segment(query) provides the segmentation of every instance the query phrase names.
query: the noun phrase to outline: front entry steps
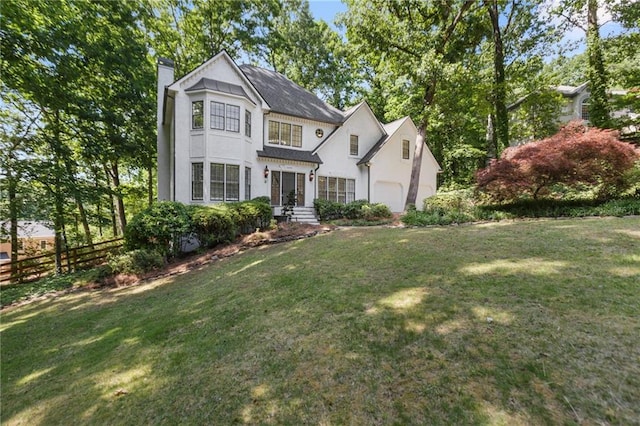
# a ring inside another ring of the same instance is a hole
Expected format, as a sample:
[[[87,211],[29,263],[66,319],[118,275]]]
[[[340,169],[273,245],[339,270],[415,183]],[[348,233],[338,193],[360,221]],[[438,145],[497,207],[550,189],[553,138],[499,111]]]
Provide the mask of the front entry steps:
[[[297,206],[293,208],[293,213],[291,217],[291,222],[296,222],[305,223],[313,225],[319,225],[319,222],[315,214],[315,209],[312,207]]]

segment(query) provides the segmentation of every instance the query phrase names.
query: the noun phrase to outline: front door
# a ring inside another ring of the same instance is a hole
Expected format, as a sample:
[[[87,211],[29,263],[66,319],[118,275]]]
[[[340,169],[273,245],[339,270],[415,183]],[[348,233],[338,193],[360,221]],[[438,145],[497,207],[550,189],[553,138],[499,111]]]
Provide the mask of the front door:
[[[279,206],[287,204],[290,193],[294,198],[295,205],[304,206],[305,204],[305,174],[301,173],[288,172],[272,171],[271,174],[271,203],[275,206]]]

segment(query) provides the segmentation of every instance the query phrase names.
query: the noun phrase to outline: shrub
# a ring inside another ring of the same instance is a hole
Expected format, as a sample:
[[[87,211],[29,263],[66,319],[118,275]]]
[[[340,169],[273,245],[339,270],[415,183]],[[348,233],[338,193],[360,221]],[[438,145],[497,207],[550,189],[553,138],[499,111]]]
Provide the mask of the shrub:
[[[370,221],[380,219],[389,218],[394,217],[389,207],[384,204],[380,203],[375,204],[370,204],[362,206],[363,216],[364,219]]]
[[[227,204],[228,208],[236,214],[235,219],[238,233],[252,233],[256,228],[265,229],[270,226],[269,225],[272,218],[272,209],[269,203],[264,201],[264,199],[261,199]]]
[[[586,127],[578,123],[570,123],[555,135],[544,140],[506,149],[499,160],[494,160],[487,168],[477,171],[477,189],[487,194],[495,201],[515,201],[523,196],[537,199],[551,196],[553,185],[559,185],[574,188],[586,185],[594,189],[598,199],[609,199],[620,194],[634,183],[630,181],[630,172],[640,155],[630,144],[619,141],[614,131]]]
[[[226,205],[222,204],[213,206],[193,206],[190,211],[191,213],[192,229],[200,244],[205,247],[211,247],[223,242],[232,241],[237,234],[236,221],[238,214]]]
[[[343,206],[342,211],[343,216],[348,219],[360,219],[364,217],[363,207],[369,204],[367,200],[363,199],[359,200],[356,200],[347,204]]]
[[[141,212],[135,215],[127,225],[125,232],[125,246],[126,250],[141,249],[156,251],[166,257],[175,256],[181,252],[181,243],[183,238],[191,233],[192,226],[189,208],[182,203],[169,201],[161,201],[153,204]]]
[[[109,259],[108,264],[113,274],[123,273],[126,274],[140,274],[162,267],[164,264],[164,259],[162,255],[156,251],[141,249],[136,249],[112,257]]]
[[[457,190],[445,192],[441,192],[424,200],[423,205],[423,210],[426,212],[436,213],[443,216],[452,212],[459,214],[464,213],[471,214],[475,207],[474,196],[472,190],[467,189],[465,190]]]
[[[314,207],[321,221],[327,221],[337,219],[344,217],[344,204],[339,203],[327,200],[319,199],[314,199]]]

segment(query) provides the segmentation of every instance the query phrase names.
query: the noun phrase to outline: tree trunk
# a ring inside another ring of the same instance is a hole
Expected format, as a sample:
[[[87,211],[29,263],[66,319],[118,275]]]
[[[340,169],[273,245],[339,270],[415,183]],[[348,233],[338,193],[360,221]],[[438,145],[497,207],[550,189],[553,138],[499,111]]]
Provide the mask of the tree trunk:
[[[111,161],[111,166],[108,174],[111,179],[113,190],[113,201],[115,213],[116,216],[118,229],[120,234],[123,234],[126,226],[126,219],[124,203],[120,191],[119,169],[117,160]]]
[[[597,14],[598,4],[598,0],[588,0],[587,52],[588,58],[588,65],[587,78],[590,86],[589,115],[589,119],[594,126],[601,128],[606,128],[610,126],[610,110],[607,95],[607,78],[600,39]]]
[[[17,274],[18,248],[18,212],[17,189],[17,180],[13,175],[11,168],[7,168],[8,195],[10,223],[11,261],[11,276]]]
[[[153,203],[154,199],[153,189],[154,187],[153,180],[153,164],[151,163],[148,168],[148,203],[150,207]]]
[[[428,127],[428,118],[426,109],[432,104],[435,94],[436,81],[432,80],[426,91],[424,99],[425,111],[424,111],[422,121],[418,127],[418,131],[414,148],[414,155],[412,165],[411,176],[405,204],[405,210],[407,210],[410,205],[415,205],[417,200],[417,196],[419,188],[422,160],[422,155],[426,137],[426,130]]]
[[[492,0],[486,4],[492,25],[492,30],[494,50],[493,54],[494,66],[494,74],[493,103],[495,119],[495,134],[497,142],[495,156],[497,157],[501,151],[509,146],[509,120],[508,111],[506,103],[506,83],[504,59],[504,49],[499,20],[498,0]]]

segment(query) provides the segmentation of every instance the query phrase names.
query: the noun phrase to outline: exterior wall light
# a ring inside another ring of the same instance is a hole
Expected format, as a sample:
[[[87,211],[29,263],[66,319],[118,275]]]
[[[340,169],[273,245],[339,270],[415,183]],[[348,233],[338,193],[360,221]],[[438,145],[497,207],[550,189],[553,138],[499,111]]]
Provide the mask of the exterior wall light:
[[[264,171],[264,176],[265,180],[268,179],[269,175],[269,171],[268,166],[265,166]]]
[[[314,178],[315,175],[313,169],[312,169],[309,174],[309,181],[312,182]]]

